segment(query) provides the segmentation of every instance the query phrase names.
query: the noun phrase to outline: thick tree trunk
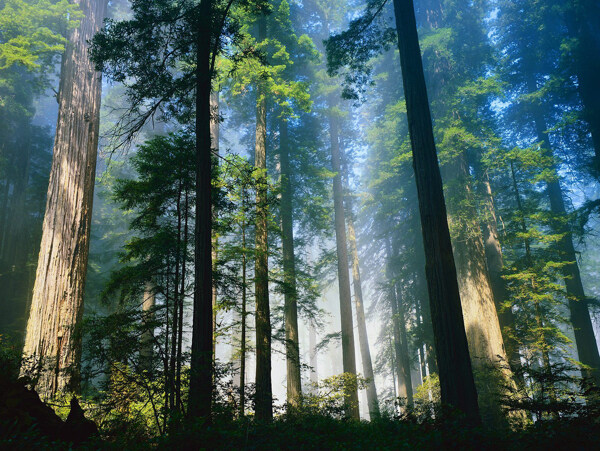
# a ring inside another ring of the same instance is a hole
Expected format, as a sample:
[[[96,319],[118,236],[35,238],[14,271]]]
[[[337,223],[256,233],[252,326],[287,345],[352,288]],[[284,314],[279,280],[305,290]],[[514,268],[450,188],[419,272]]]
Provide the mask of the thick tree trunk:
[[[338,119],[333,111],[329,113],[329,121],[332,157],[332,168],[335,173],[333,181],[333,189],[336,241],[341,323],[343,368],[344,373],[356,375],[355,349],[351,297],[348,263],[347,246],[341,175],[341,163],[339,141]],[[360,419],[359,410],[357,389],[347,389],[345,394],[346,402],[346,415],[351,418]],[[329,102],[331,107],[333,102]]]
[[[291,171],[289,157],[289,147],[287,121],[280,120],[280,152],[281,174],[281,220],[284,280],[284,304],[287,378],[287,401],[290,406],[297,406],[302,393],[301,382],[298,324],[297,311],[297,300],[298,296],[296,282],[295,255],[293,229],[293,189],[291,183]]]
[[[212,29],[209,19],[212,15],[212,0],[200,0],[200,19],[197,25],[196,74],[196,194],[194,302],[190,373],[190,383],[188,407],[188,416],[195,417],[210,418],[213,387],[213,346],[212,279],[212,169],[210,124],[211,120],[210,103],[211,83],[210,62],[211,50],[210,46]]]
[[[81,351],[81,338],[76,329],[80,322],[83,311],[83,296],[87,265],[98,139],[101,86],[101,75],[96,72],[88,54],[88,42],[102,25],[106,7],[106,0],[78,0],[84,17],[79,27],[70,32],[62,62],[59,95],[59,111],[52,164],[38,265],[24,349],[26,362],[22,368],[23,373],[33,369],[39,374],[35,387],[44,399],[51,397],[60,391],[77,391],[79,383],[79,363]]]
[[[463,411],[471,423],[480,423],[478,404],[461,307],[461,302],[448,225],[441,177],[439,169],[416,26],[413,2],[409,0],[394,0],[394,5],[409,129],[417,188],[426,260],[426,271],[440,382],[442,402]]]
[[[268,281],[269,283],[268,264],[268,200],[267,195],[268,189],[266,159],[266,149],[267,95],[265,87],[259,83],[257,94],[255,153],[255,166],[257,170],[256,245],[255,276],[256,325],[256,386],[255,415],[258,420],[270,421],[273,415],[272,404],[271,359],[271,330]],[[258,42],[263,42],[267,37],[267,31],[266,18],[264,13],[259,20]]]
[[[447,193],[452,202],[448,202],[449,220],[453,234],[453,248],[457,271],[463,313],[472,364],[476,370],[475,379],[479,395],[479,405],[484,422],[490,425],[502,425],[505,421],[505,416],[500,407],[499,392],[502,386],[511,381],[512,375],[506,364],[507,359],[495,302],[487,270],[487,265],[478,213],[474,206],[472,187],[465,156],[463,152],[453,160],[444,170],[448,174]],[[497,384],[489,384],[490,376],[501,378]]]
[[[367,387],[367,401],[371,419],[379,418],[380,414],[379,404],[377,394],[370,350],[364,309],[362,287],[360,273],[360,265],[357,246],[356,237],[352,215],[352,202],[348,196],[346,205],[348,212],[347,219],[347,228],[351,254],[352,264],[352,271],[354,294],[360,350],[363,367],[364,377],[368,380]]]
[[[481,185],[483,193],[485,215],[482,224],[483,239],[490,284],[495,302],[509,366],[517,376],[515,381],[524,388],[524,382],[521,361],[518,344],[512,335],[505,331],[514,330],[515,321],[511,307],[503,309],[502,305],[508,298],[508,292],[502,275],[502,271],[504,266],[502,249],[500,244],[496,211],[490,182],[486,173],[482,176]]]

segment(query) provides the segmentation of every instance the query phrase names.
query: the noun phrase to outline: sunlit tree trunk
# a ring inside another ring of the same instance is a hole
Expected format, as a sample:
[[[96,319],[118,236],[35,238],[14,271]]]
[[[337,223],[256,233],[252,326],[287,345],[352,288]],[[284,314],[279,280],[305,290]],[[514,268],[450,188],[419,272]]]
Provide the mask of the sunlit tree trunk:
[[[426,271],[439,375],[442,402],[463,411],[471,423],[480,423],[478,404],[461,307],[461,302],[448,225],[441,177],[438,164],[431,119],[412,0],[394,0],[394,6],[409,128],[419,203],[426,261]]]
[[[106,7],[106,0],[78,0],[78,4],[83,12],[83,18],[79,27],[70,32],[62,61],[59,94],[59,111],[37,272],[23,353],[26,359],[22,372],[34,369],[39,377],[34,386],[43,398],[50,398],[58,392],[78,391],[81,338],[77,331],[83,312],[83,297],[88,256],[92,206],[97,154],[101,89],[101,75],[96,72],[88,54],[88,42],[101,27]]]
[[[512,374],[506,363],[507,359],[495,302],[487,269],[487,265],[478,212],[475,207],[470,175],[465,156],[463,152],[444,168],[448,178],[447,197],[453,201],[448,202],[449,220],[452,233],[453,250],[455,259],[464,320],[472,363],[476,371],[475,379],[479,395],[479,407],[485,423],[497,425],[505,423],[505,416],[500,407],[499,390],[503,384],[510,383]],[[490,384],[489,379],[493,372],[498,379],[497,384]]]
[[[188,407],[188,416],[210,418],[213,387],[213,333],[212,292],[213,288],[212,271],[212,169],[210,124],[211,120],[210,102],[211,84],[210,48],[212,28],[210,22],[213,7],[212,0],[201,0],[199,7],[199,19],[196,25],[196,177],[195,246],[194,304],[190,372],[190,383]]]
[[[514,330],[515,324],[513,312],[510,307],[505,308],[501,305],[509,299],[505,281],[502,277],[502,273],[504,266],[502,250],[499,237],[497,217],[491,185],[486,173],[482,174],[481,189],[483,197],[484,215],[482,223],[483,240],[487,265],[490,281],[490,286],[492,290],[505,347],[509,365],[516,374],[515,381],[523,388],[524,384],[518,343],[508,331]]]
[[[329,122],[332,158],[332,168],[335,173],[333,181],[334,214],[336,241],[341,324],[343,369],[345,373],[356,375],[355,349],[351,297],[348,263],[347,245],[341,174],[341,160],[340,156],[338,118],[335,110],[329,113]],[[347,389],[345,394],[346,408],[346,416],[356,419],[360,419],[357,389]],[[330,102],[330,109],[334,103]]]
[[[297,406],[302,392],[301,383],[298,325],[297,310],[297,300],[298,296],[296,282],[295,255],[293,229],[293,189],[291,183],[291,171],[289,157],[288,124],[286,120],[281,120],[279,125],[280,131],[281,194],[281,217],[284,289],[284,304],[287,378],[287,401],[290,406]]]
[[[270,421],[273,415],[272,404],[271,361],[271,330],[268,281],[269,283],[268,264],[268,213],[266,151],[267,94],[265,86],[259,82],[257,92],[255,159],[255,166],[257,170],[256,245],[255,276],[256,325],[256,388],[255,415],[258,420]],[[258,41],[262,43],[267,37],[267,31],[266,18],[264,14],[258,20]]]

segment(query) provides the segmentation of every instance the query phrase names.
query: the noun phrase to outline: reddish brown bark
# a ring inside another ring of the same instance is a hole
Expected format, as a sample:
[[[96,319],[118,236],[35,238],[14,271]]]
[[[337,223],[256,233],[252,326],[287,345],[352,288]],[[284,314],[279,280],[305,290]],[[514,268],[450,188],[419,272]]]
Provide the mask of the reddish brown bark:
[[[101,27],[106,7],[106,0],[78,0],[78,4],[83,12],[83,18],[79,27],[70,32],[62,61],[59,94],[59,111],[38,265],[24,349],[25,363],[22,368],[23,373],[33,370],[37,377],[35,385],[42,398],[49,398],[61,391],[76,391],[78,387],[81,339],[76,330],[83,314],[83,296],[87,266],[98,140],[101,87],[101,75],[96,71],[88,53],[88,42]]]

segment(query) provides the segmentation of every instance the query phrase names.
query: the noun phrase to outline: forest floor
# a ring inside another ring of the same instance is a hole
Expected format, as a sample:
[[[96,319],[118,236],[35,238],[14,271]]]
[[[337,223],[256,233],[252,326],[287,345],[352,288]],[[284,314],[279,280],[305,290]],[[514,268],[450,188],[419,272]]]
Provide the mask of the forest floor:
[[[479,428],[466,428],[454,422],[418,424],[412,422],[387,419],[374,422],[349,422],[322,416],[304,416],[295,418],[279,418],[268,424],[259,424],[250,420],[226,422],[206,427],[189,428],[185,431],[172,433],[158,438],[142,437],[126,427],[111,431],[103,431],[103,437],[81,445],[76,449],[137,450],[147,449],[168,450],[298,450],[308,449],[321,450],[436,450],[440,449],[461,450],[600,450],[600,425],[599,421],[578,419],[548,422],[516,432],[496,431]],[[0,449],[72,449],[69,444],[44,439],[32,428],[13,437],[0,437]]]

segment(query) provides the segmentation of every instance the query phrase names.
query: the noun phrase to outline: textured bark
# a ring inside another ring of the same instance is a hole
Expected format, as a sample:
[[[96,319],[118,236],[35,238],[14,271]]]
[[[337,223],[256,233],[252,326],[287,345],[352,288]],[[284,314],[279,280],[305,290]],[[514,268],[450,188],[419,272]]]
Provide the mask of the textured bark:
[[[479,407],[485,423],[491,425],[500,425],[506,421],[499,403],[498,390],[502,383],[511,383],[512,373],[506,364],[508,360],[506,356],[496,305],[487,270],[487,265],[478,213],[474,206],[474,196],[465,155],[462,153],[444,168],[449,181],[447,190],[448,198],[453,200],[448,203],[449,220],[452,231],[453,249],[461,298],[463,315],[472,364],[476,370],[475,379],[479,395]],[[495,384],[490,384],[489,379],[493,372],[497,378],[505,379]]]
[[[587,368],[582,368],[582,376],[589,382],[600,388],[600,357],[581,277],[571,233],[568,223],[557,221],[553,226],[555,233],[564,235],[557,245],[557,249],[562,262],[569,262],[562,269],[568,300],[569,309],[575,337],[575,341],[579,359]],[[567,215],[562,189],[560,185],[558,173],[556,167],[552,167],[553,179],[547,183],[546,191],[549,199],[552,213],[562,218]],[[542,147],[546,152],[548,156],[553,157],[553,149],[549,140],[545,119],[538,106],[534,106],[532,111],[535,129],[538,141],[542,143]],[[537,87],[531,76],[528,82],[528,92],[535,92]]]
[[[291,171],[289,157],[289,147],[287,121],[283,120],[280,123],[280,153],[281,175],[281,223],[284,282],[284,306],[286,353],[287,387],[287,403],[292,406],[297,406],[302,393],[301,381],[298,324],[297,311],[297,301],[298,295],[296,281],[295,256],[293,229],[293,189],[291,183]]]
[[[360,265],[357,246],[356,237],[352,215],[352,209],[351,200],[348,196],[346,205],[348,211],[347,220],[348,242],[349,240],[352,263],[352,274],[359,341],[364,377],[368,380],[367,389],[367,402],[371,419],[378,418],[380,414],[379,404],[377,394],[370,350],[364,309],[362,287],[360,273]]]
[[[474,382],[461,307],[461,302],[448,225],[441,177],[438,164],[417,31],[413,4],[412,0],[394,0],[394,6],[409,128],[419,203],[426,261],[426,271],[439,374],[442,403],[451,405],[464,412],[471,423],[480,423],[477,393]]]
[[[329,119],[332,159],[332,168],[335,173],[333,181],[334,215],[336,237],[337,259],[340,307],[342,343],[343,372],[356,375],[355,349],[351,297],[348,263],[347,245],[343,199],[343,193],[341,177],[341,163],[339,141],[338,119],[334,112],[330,112]],[[346,404],[346,415],[351,418],[360,419],[357,390],[348,389],[345,394]]]
[[[515,380],[520,386],[524,387],[523,375],[518,344],[508,331],[513,330],[515,322],[513,313],[511,308],[502,308],[502,304],[508,300],[508,294],[505,282],[501,275],[504,266],[502,250],[499,238],[497,218],[491,186],[486,173],[481,183],[485,212],[482,228],[486,259],[490,282],[503,338],[509,365],[515,374],[519,375]]]
[[[268,282],[268,214],[266,152],[266,133],[267,111],[266,88],[259,82],[257,92],[255,155],[255,165],[257,171],[256,244],[255,277],[256,322],[256,384],[255,415],[258,420],[269,421],[273,418],[272,401],[271,362],[271,335],[270,312]],[[263,42],[267,37],[267,30],[266,19],[263,14],[259,20],[258,42]]]
[[[212,14],[212,0],[201,0],[199,8],[199,20],[197,25],[196,65],[196,196],[194,300],[190,371],[190,382],[188,408],[188,416],[192,418],[197,417],[210,418],[213,386],[213,348],[212,277],[212,169],[210,125],[211,119],[210,109],[211,75],[210,59],[211,25],[209,21]]]
[[[33,369],[39,377],[34,385],[43,398],[49,398],[58,392],[78,390],[81,338],[76,330],[83,314],[83,296],[89,248],[89,241],[98,139],[101,86],[101,75],[96,72],[88,54],[88,42],[99,29],[105,14],[106,4],[105,0],[78,0],[84,16],[79,27],[69,33],[68,41],[62,62],[59,95],[59,111],[38,265],[24,349],[25,362],[22,373]]]

